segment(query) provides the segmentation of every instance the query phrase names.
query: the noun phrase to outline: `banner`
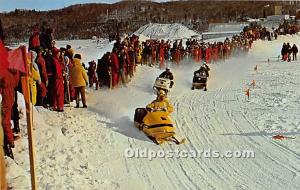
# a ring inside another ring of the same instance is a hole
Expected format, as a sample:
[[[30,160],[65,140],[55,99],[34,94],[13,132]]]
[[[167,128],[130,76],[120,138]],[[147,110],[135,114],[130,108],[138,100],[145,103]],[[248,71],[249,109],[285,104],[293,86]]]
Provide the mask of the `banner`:
[[[14,50],[9,51],[8,54],[8,60],[9,64],[8,68],[10,69],[17,70],[23,73],[26,73],[26,69],[24,68],[26,68],[23,57],[23,53],[21,48],[21,47]]]
[[[9,65],[9,63],[7,59],[8,58],[8,54],[7,50],[4,45],[1,39],[0,41],[0,78],[2,78],[6,76],[8,67]]]

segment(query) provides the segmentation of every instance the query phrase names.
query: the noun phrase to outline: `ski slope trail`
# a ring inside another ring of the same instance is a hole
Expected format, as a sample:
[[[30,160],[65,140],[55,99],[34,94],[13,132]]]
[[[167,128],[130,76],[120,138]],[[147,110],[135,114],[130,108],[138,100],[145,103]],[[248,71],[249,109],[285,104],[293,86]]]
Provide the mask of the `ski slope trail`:
[[[271,137],[263,134],[254,136],[250,134],[259,130],[253,123],[252,118],[248,117],[247,112],[252,110],[247,110],[247,104],[251,103],[246,99],[240,83],[243,79],[235,81],[229,81],[222,87],[205,93],[196,91],[191,93],[186,93],[184,96],[176,98],[174,102],[176,110],[174,117],[180,133],[187,137],[189,144],[185,145],[187,149],[209,148],[215,150],[253,150],[257,158],[229,158],[197,158],[193,161],[188,161],[184,162],[186,170],[185,173],[190,173],[190,170],[197,170],[196,175],[190,175],[191,184],[198,184],[201,178],[204,180],[198,185],[199,189],[222,189],[225,187],[228,189],[297,189],[300,187],[299,180],[299,168],[300,164],[299,155],[288,148],[282,146],[274,141]]]
[[[144,158],[125,158],[126,177],[133,176],[147,189],[224,189],[224,186],[228,189],[300,189],[300,183],[299,175],[300,167],[299,150],[292,149],[283,143],[272,139],[272,134],[268,134],[265,129],[256,123],[269,120],[267,112],[258,111],[266,106],[254,106],[257,99],[266,97],[253,97],[256,90],[267,88],[269,84],[265,84],[266,77],[255,73],[253,69],[256,64],[263,68],[262,56],[254,51],[247,57],[234,58],[225,62],[211,65],[212,69],[207,92],[196,90],[190,90],[192,72],[200,66],[192,64],[173,69],[175,77],[175,86],[171,93],[169,98],[174,105],[175,111],[172,116],[177,127],[178,134],[187,138],[187,143],[180,146],[167,143],[161,146],[156,146],[145,137],[132,127],[134,108],[144,106],[154,98],[151,87],[155,78],[159,72],[153,68],[139,68],[140,73],[153,73],[141,76],[139,72],[128,88],[117,89],[112,95],[116,100],[113,105],[116,112],[126,116],[126,120],[122,119],[117,120],[122,134],[128,137],[126,141],[119,140],[123,147],[137,148],[141,150],[145,148],[155,151],[161,150],[165,151],[188,150],[216,150],[222,152],[229,150],[250,150],[255,152],[255,158],[207,158],[203,157],[189,158],[155,158],[150,161]],[[250,101],[246,97],[244,91],[253,79],[259,80],[257,89],[251,89]],[[296,147],[300,140],[296,139],[291,147]],[[268,46],[267,42],[260,42],[259,46]],[[96,105],[103,105],[103,101],[97,101]],[[265,60],[272,54],[263,56]],[[101,113],[105,112],[100,107]],[[272,93],[271,87],[268,92]],[[279,63],[273,61],[274,65]],[[270,70],[266,73],[274,72]],[[109,106],[104,103],[104,107]]]
[[[172,143],[165,143],[159,146],[150,141],[145,135],[133,126],[133,119],[135,108],[144,107],[156,97],[152,89],[155,78],[163,71],[154,67],[138,66],[134,77],[127,87],[120,87],[114,90],[102,89],[98,91],[88,88],[88,109],[70,109],[66,107],[64,113],[58,113],[40,108],[35,109],[35,127],[37,162],[37,176],[40,189],[88,189],[121,190],[125,189],[166,190],[231,189],[246,190],[268,189],[277,190],[288,189],[295,190],[300,189],[300,142],[299,138],[300,130],[300,61],[288,63],[276,60],[283,42],[290,42],[300,44],[300,36],[284,36],[273,42],[256,41],[249,54],[210,65],[211,69],[207,92],[200,90],[191,90],[193,72],[200,67],[199,63],[188,61],[177,68],[173,67],[171,69],[175,77],[175,84],[168,96],[175,110],[171,115],[176,127],[177,137],[186,137],[186,143],[178,146]],[[27,154],[28,154],[26,136],[16,143],[16,161],[8,160],[9,183],[16,189],[29,189],[28,168]],[[217,151],[221,152],[244,150],[255,152],[255,158],[239,158],[213,157],[211,151]],[[190,156],[163,156],[149,159],[148,155],[149,151],[177,153],[181,151],[192,152],[203,151],[199,154]],[[148,151],[144,156],[130,158],[125,155],[127,149],[135,150]],[[271,137],[277,134],[285,135],[296,139],[275,140]],[[246,98],[245,93],[246,88],[250,88],[250,99]],[[23,116],[21,126],[25,129],[26,121]],[[249,86],[252,80],[257,81],[254,87]],[[253,70],[256,65],[259,67],[257,73]]]
[[[190,89],[193,71],[200,66],[194,63],[173,69],[175,77],[175,86],[169,97],[174,106],[176,112],[172,114],[179,136],[187,137],[187,143],[180,146],[167,143],[161,146],[156,146],[137,130],[132,127],[134,108],[144,106],[156,97],[151,94],[154,79],[160,72],[153,68],[139,68],[137,75],[128,88],[118,89],[110,95],[117,99],[115,103],[110,105],[115,107],[114,117],[118,118],[118,113],[124,117],[117,119],[118,130],[128,137],[128,141],[120,143],[131,148],[168,151],[185,150],[215,150],[219,151],[252,150],[255,154],[255,158],[207,158],[203,157],[189,158],[155,158],[150,161],[144,158],[124,158],[128,175],[138,179],[146,189],[224,189],[224,186],[228,189],[300,189],[299,173],[300,169],[300,156],[298,147],[299,139],[289,142],[291,147],[272,139],[272,135],[277,133],[267,133],[264,126],[259,126],[256,122],[263,122],[269,119],[267,113],[260,111],[266,109],[263,105],[254,107],[256,100],[260,98],[264,101],[265,96],[259,97],[254,91],[265,88],[271,94],[273,89],[268,87],[269,84],[263,84],[267,76],[261,76],[253,71],[255,64],[262,68],[268,58],[272,59],[278,53],[273,50],[264,55],[253,50],[249,55],[231,59],[220,63],[211,65],[212,70],[207,92]],[[260,80],[258,89],[251,89],[251,96],[249,101],[243,92],[250,87],[250,82],[254,79]],[[259,42],[254,48],[265,48],[269,47],[269,42]],[[103,105],[103,101],[96,101],[94,111]],[[288,133],[299,136],[299,127],[295,133]],[[275,45],[280,46],[282,41],[278,41]],[[276,71],[269,70],[265,73],[271,73]],[[294,80],[300,78],[296,74]],[[100,113],[106,113],[100,108]],[[280,64],[273,60],[273,64]],[[109,95],[104,93],[103,98]],[[280,82],[274,85],[280,86]],[[104,103],[104,107],[110,106]]]

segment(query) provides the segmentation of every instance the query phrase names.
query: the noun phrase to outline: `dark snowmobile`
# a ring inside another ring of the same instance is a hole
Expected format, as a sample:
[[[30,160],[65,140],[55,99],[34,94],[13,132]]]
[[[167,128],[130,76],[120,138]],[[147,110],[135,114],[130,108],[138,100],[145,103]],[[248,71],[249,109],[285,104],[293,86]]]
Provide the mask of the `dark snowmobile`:
[[[194,72],[192,88],[192,90],[197,89],[202,89],[203,87],[204,91],[207,91],[207,79],[209,76],[209,72],[208,74],[209,68],[206,66],[201,66],[200,69]]]

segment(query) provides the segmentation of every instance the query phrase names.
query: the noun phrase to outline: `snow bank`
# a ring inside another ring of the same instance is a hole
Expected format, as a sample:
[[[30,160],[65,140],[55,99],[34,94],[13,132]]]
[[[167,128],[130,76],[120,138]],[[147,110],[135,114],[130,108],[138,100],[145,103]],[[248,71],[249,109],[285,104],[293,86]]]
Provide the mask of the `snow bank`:
[[[198,33],[194,31],[189,29],[181,24],[176,23],[172,24],[165,24],[151,23],[146,25],[145,25],[138,29],[134,34],[140,36],[138,35],[142,35],[152,39],[176,40],[177,39],[190,38],[193,36],[199,36],[199,34]]]

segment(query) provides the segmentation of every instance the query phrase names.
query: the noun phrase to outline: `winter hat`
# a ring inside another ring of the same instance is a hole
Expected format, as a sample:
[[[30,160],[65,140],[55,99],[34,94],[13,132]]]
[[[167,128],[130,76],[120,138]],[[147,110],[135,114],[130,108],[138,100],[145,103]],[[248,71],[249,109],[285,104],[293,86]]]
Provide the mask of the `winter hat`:
[[[79,54],[75,54],[74,58],[81,59],[81,55]]]

